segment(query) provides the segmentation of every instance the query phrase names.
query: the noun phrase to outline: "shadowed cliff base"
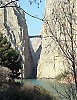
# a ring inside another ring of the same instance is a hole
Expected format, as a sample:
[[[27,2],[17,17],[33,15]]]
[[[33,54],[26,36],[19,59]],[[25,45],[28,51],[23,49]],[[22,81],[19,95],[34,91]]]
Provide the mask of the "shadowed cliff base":
[[[38,40],[36,37],[32,43],[32,46],[34,59],[35,70],[35,74],[37,78],[37,68],[40,57],[41,52],[42,48],[42,41],[41,40],[43,39],[39,38]]]
[[[35,65],[36,75],[37,77],[37,71],[38,61],[39,61],[42,48],[41,43],[38,49],[35,53],[34,55],[35,57]]]

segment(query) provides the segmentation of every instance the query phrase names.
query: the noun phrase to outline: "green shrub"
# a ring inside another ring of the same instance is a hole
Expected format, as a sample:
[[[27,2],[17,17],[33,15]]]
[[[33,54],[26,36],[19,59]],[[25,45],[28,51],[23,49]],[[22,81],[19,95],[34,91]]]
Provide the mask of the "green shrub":
[[[66,76],[70,73],[65,71],[64,72],[56,76],[55,78],[58,80],[64,79],[66,77],[68,77]]]
[[[22,68],[22,58],[19,52],[20,51],[18,51],[11,47],[11,45],[10,41],[8,41],[6,37],[5,38],[1,32],[0,35],[0,65],[4,66],[5,68],[5,66],[11,70],[12,72],[13,73],[9,76],[13,79],[17,78],[18,80],[21,73],[19,73],[19,70],[23,69]]]

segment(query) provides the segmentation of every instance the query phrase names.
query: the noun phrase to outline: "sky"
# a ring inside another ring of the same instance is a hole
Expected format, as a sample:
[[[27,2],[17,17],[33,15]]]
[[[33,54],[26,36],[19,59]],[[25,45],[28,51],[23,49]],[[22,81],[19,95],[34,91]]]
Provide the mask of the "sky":
[[[29,4],[29,0],[19,0],[18,3],[20,6],[22,8],[27,12],[31,14],[32,15],[36,16],[40,18],[43,18],[44,14],[44,3],[45,5],[44,1],[46,0],[42,0],[42,1],[39,6],[39,7],[38,9],[37,4],[33,3],[32,5]],[[29,36],[38,35],[39,34],[42,27],[42,21],[41,21],[37,19],[35,19],[27,15],[25,15],[26,21],[28,28],[28,32]]]

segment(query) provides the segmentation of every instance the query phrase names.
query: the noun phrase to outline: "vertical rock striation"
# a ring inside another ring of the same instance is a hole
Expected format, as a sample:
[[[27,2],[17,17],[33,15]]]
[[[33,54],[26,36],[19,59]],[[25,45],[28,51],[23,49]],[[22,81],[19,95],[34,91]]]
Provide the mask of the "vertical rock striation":
[[[11,4],[7,6],[16,6],[14,7],[8,7],[0,8],[0,32],[2,32],[4,36],[7,36],[8,40],[10,40],[11,43],[13,48],[14,48],[19,51],[21,55],[23,60],[22,64],[23,68],[23,78],[35,78],[35,71],[33,59],[31,53],[30,48],[29,44],[30,46],[30,41],[28,35],[28,30],[26,22],[25,15],[23,11],[20,7],[19,8],[16,2],[15,3],[11,3]],[[4,5],[11,1],[12,0],[0,0],[0,6]]]
[[[69,4],[68,1],[69,0],[46,0],[45,5],[45,9],[44,13],[45,17],[44,16],[45,20],[44,23],[43,23],[41,35],[42,35],[42,48],[40,57],[37,68],[37,78],[55,78],[58,74],[62,74],[61,73],[69,68],[70,68],[71,65],[69,60],[64,55],[59,45],[56,40],[56,38],[54,38],[54,36],[61,40],[63,41],[59,41],[63,44],[61,44],[62,48],[66,49],[67,51],[66,44],[65,42],[63,42],[65,39],[65,33],[70,34],[70,29],[68,19],[69,19],[70,21],[69,12],[69,6],[70,8],[70,13],[72,10],[72,8],[75,3],[71,0]],[[66,36],[67,45],[68,45],[68,50],[70,50],[65,52],[68,54],[70,54],[67,52],[70,52],[71,48],[71,43],[67,41],[70,40],[68,36],[70,35]],[[74,21],[72,21],[72,24],[73,28],[76,27],[77,25],[75,27]],[[61,34],[59,33],[63,33],[63,35]],[[75,30],[74,33],[76,33]],[[66,13],[67,15],[64,14]],[[67,17],[68,15],[68,18]],[[70,58],[70,55],[69,56]]]

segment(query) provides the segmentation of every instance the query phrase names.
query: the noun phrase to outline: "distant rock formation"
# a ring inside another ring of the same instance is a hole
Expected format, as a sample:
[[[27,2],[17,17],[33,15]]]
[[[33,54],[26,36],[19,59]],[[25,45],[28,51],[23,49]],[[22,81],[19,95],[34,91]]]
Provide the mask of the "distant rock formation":
[[[40,59],[41,52],[42,48],[42,39],[40,38],[35,38],[32,42],[33,56],[34,54],[34,61],[36,73],[36,78],[37,76],[37,69],[38,63]]]
[[[22,77],[25,78],[33,78],[37,77],[35,75],[35,68],[33,60],[31,53],[29,43],[30,45],[30,42],[28,34],[28,30],[26,22],[25,15],[22,9],[18,6],[16,2],[12,3],[11,2],[10,6],[16,6],[14,7],[8,7],[0,8],[0,32],[2,32],[4,36],[7,36],[8,40],[10,40],[11,43],[13,48],[14,48],[19,51],[23,59],[22,65],[23,67],[23,71],[22,69],[23,74]],[[0,6],[2,6],[6,4],[12,0],[0,0]]]

